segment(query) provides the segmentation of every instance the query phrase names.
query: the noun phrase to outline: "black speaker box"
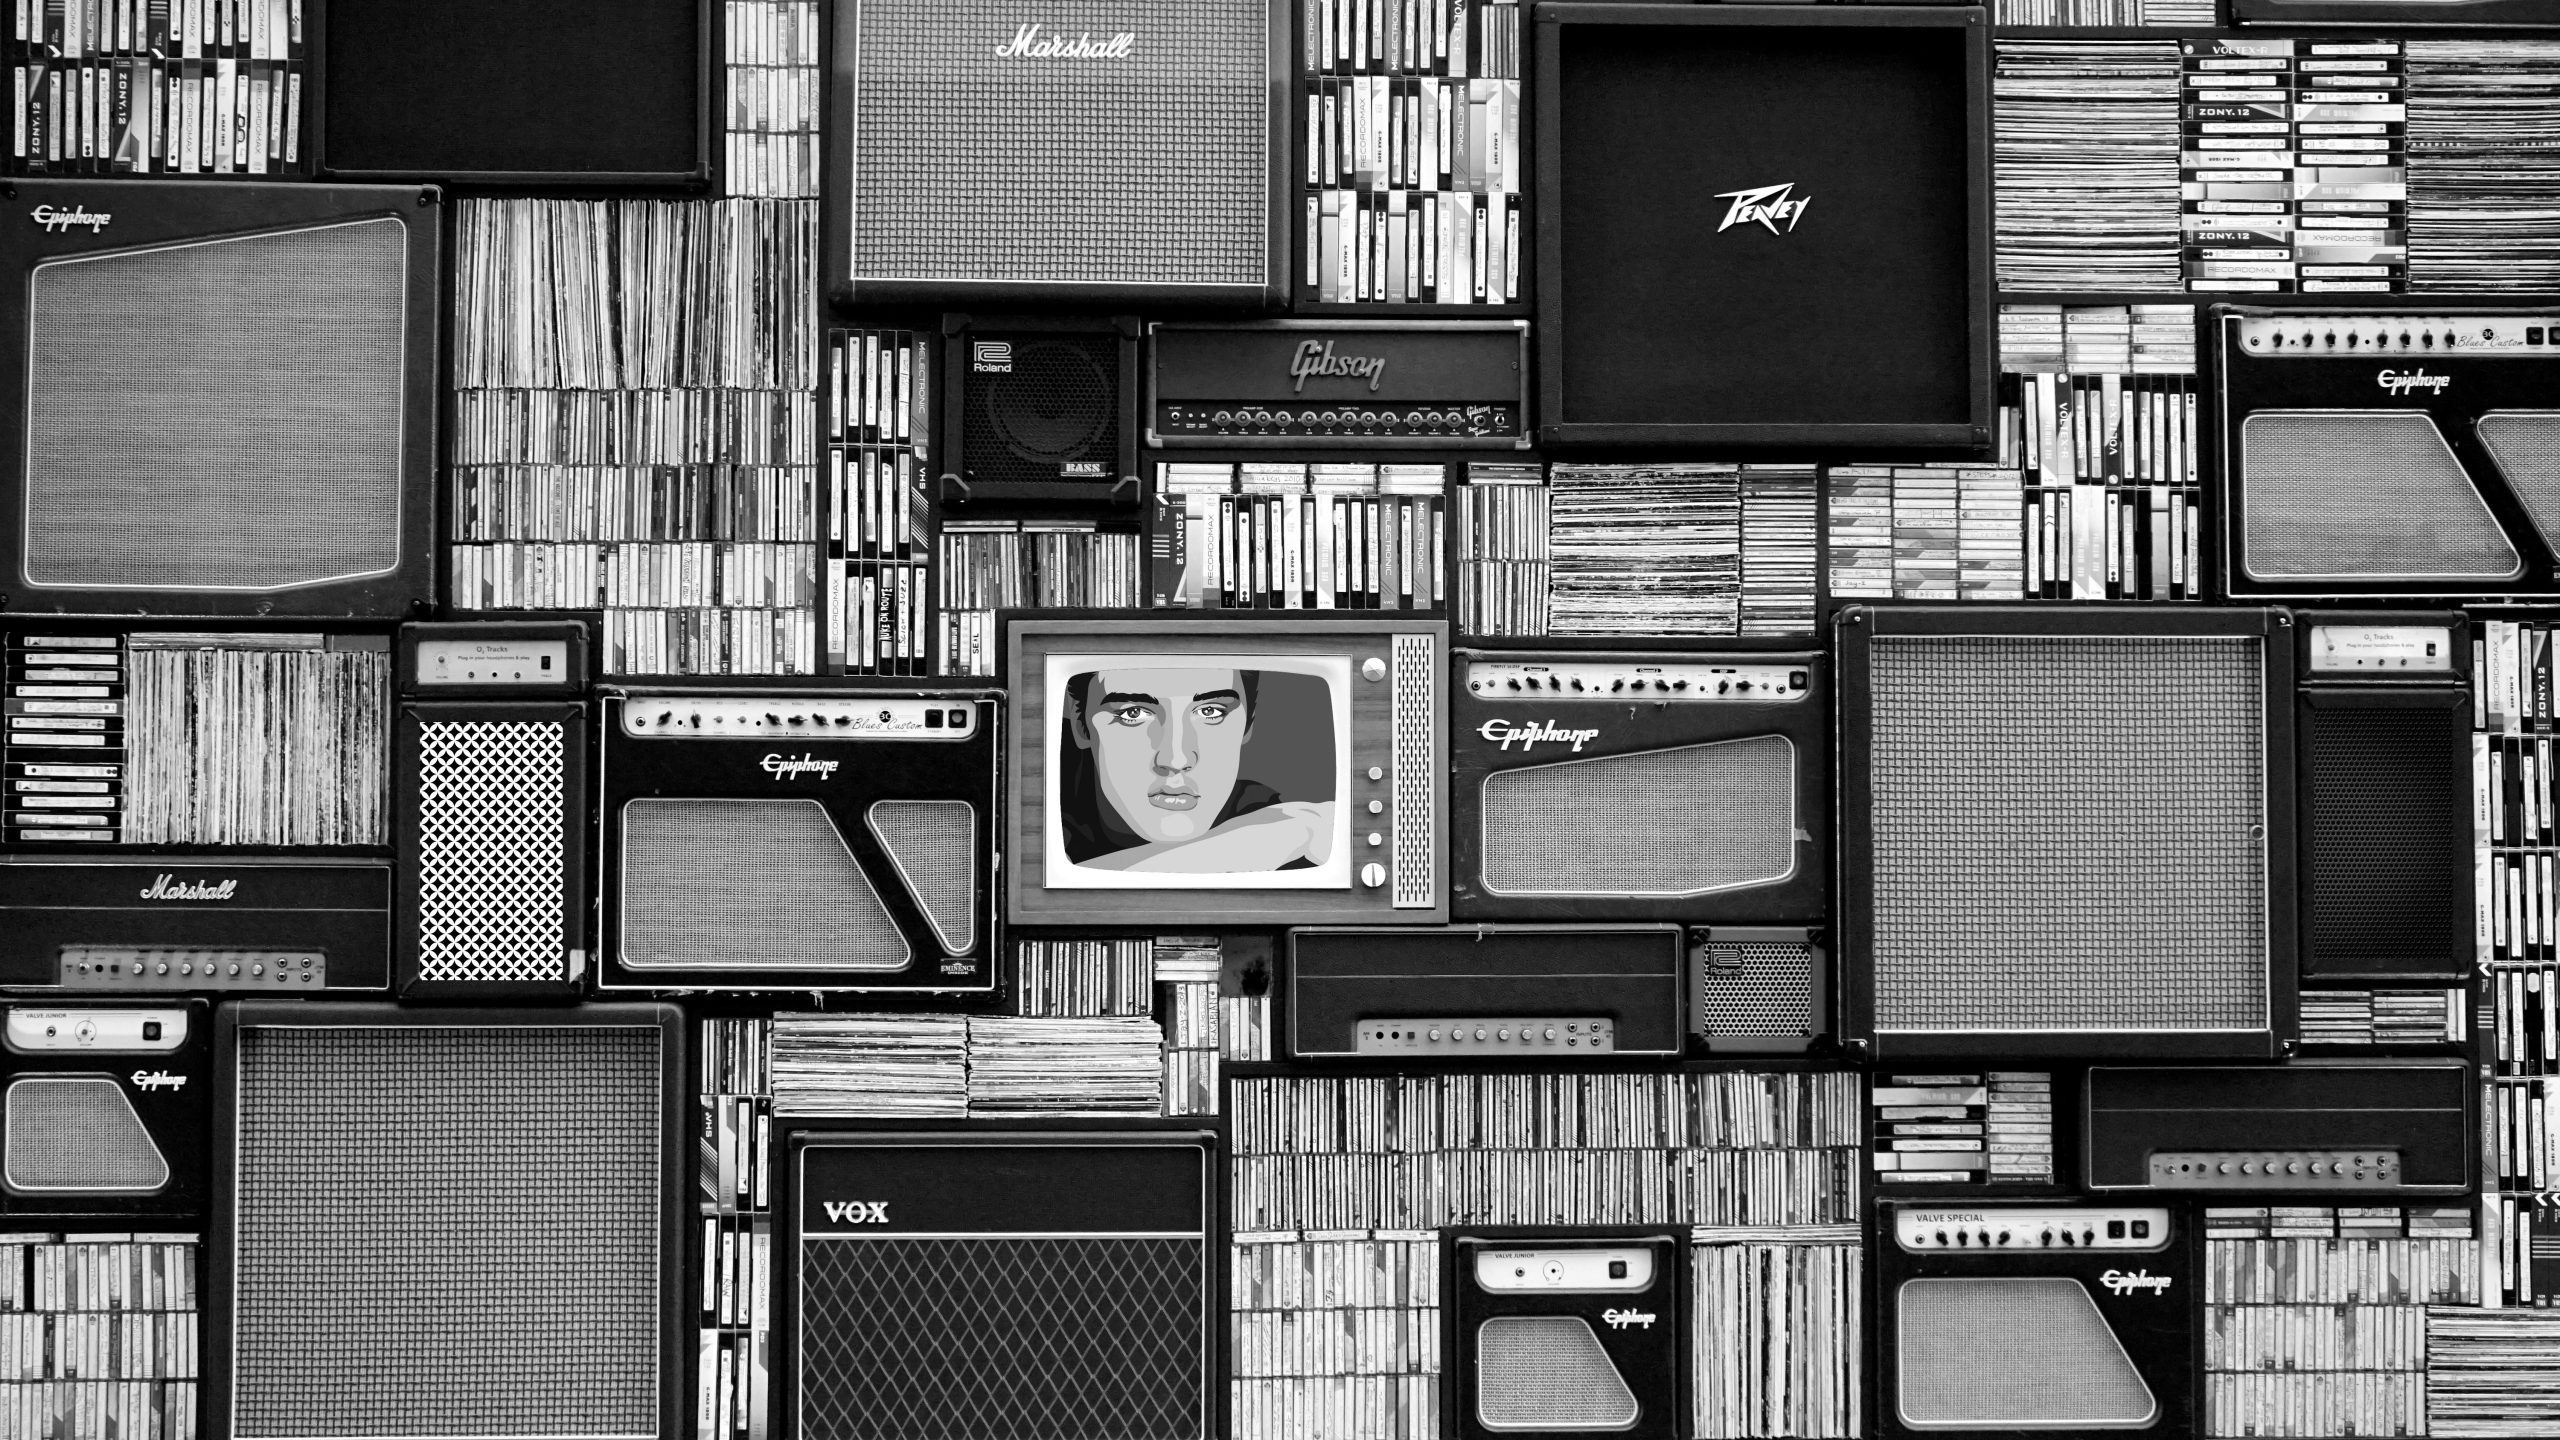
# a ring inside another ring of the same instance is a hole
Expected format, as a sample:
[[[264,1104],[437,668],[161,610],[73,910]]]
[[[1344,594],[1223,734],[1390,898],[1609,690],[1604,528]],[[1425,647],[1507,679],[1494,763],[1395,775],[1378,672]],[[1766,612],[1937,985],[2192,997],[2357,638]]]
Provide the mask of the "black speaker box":
[[[37,1003],[0,1006],[0,1077],[0,1214],[9,1217],[150,1217],[201,1222],[209,1185],[213,1012],[209,1002],[169,996],[152,1003]]]
[[[1468,1440],[1609,1433],[1637,1440],[1667,1440],[1687,1433],[1687,1253],[1679,1237],[1656,1233],[1581,1230],[1463,1234],[1454,1239],[1446,1265],[1454,1339],[1446,1384],[1451,1396],[1444,1434]]]
[[[946,481],[945,500],[1138,501],[1139,324],[1135,318],[1080,318],[950,314],[943,316],[943,408],[938,463]]]
[[[1995,395],[1990,238],[1988,18],[1980,8],[1549,3],[1538,6],[1535,91],[1541,435],[1546,444],[1876,446],[1965,449],[1987,445]]]

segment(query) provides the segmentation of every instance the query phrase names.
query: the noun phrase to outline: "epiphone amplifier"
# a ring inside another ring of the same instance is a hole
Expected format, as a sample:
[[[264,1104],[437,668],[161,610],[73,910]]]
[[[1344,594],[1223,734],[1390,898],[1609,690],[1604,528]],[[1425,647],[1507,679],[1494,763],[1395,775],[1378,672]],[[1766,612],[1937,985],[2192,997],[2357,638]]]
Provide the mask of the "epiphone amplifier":
[[[2390,305],[2311,313],[2216,305],[2211,321],[2227,586],[2232,596],[2547,596],[2560,594],[2560,318],[2560,311],[2440,310]]]
[[[1760,923],[1821,920],[1827,912],[1829,697],[1826,660],[1819,652],[1712,655],[1459,651],[1453,671],[1453,915],[1459,919],[1673,920]]]
[[[1488,1437],[1614,1434],[1649,1440],[1670,1440],[1685,1433],[1684,1376],[1687,1368],[1685,1247],[1678,1236],[1578,1231],[1458,1235],[1447,1267],[1458,1349],[1452,1373],[1454,1434],[1466,1440]]]
[[[986,317],[954,314],[943,316],[942,468],[961,482],[959,498],[1091,498],[1107,496],[1137,484],[1137,416],[1138,322],[1132,318]]]
[[[803,691],[606,690],[602,702],[599,877],[603,943],[600,983],[607,989],[991,992],[994,983],[999,698],[987,691]]]
[[[2233,0],[2232,15],[2239,25],[2342,25],[2396,29],[2407,27],[2560,27],[2560,8],[2545,0]]]
[[[1679,1054],[1682,1044],[1683,933],[1675,926],[1605,925],[1581,927],[1488,926],[1442,929],[1307,928],[1288,932],[1289,1051],[1299,1059],[1488,1057],[1540,1062]]]
[[[833,299],[841,305],[959,302],[1196,303],[1266,309],[1284,298],[1290,7],[1265,0],[1065,0],[1024,6],[1017,0],[837,0],[827,122],[826,258]]]
[[[381,991],[390,984],[392,866],[388,860],[279,858],[195,853],[123,859],[38,855],[0,856],[0,988],[89,993],[210,991],[305,995],[334,991]]]
[[[2085,1175],[2090,1189],[2226,1192],[2335,1192],[2419,1196],[2464,1194],[2478,1178],[2473,1080],[2465,1061],[2300,1061],[2277,1067],[2091,1068],[2085,1090]]]
[[[585,864],[592,813],[587,783],[589,739],[586,629],[576,622],[435,624],[405,627],[399,641],[401,699],[396,738],[400,992],[410,997],[571,994],[586,970],[588,905]]]
[[[0,1005],[0,1178],[0,1216],[202,1217],[208,1200],[213,1039],[211,1006],[203,1000],[172,1000],[162,1004]]]
[[[785,1400],[781,1432],[817,1440],[884,1440],[927,1433],[948,1440],[1206,1440],[1216,1405],[1214,1136],[1194,1130],[1129,1129],[1017,1132],[788,1130],[782,1212],[787,1217],[778,1272]]]
[[[2193,1314],[2197,1308],[2195,1246],[2176,1212],[2164,1207],[1981,1203],[1955,1207],[1886,1202],[1878,1208],[1876,1370],[1880,1435],[2013,1439],[2134,1430],[2186,1436],[2194,1404]]]
[[[1526,321],[1276,321],[1234,325],[1150,324],[1146,442],[1152,446],[1424,448],[1526,448],[1528,444],[1528,330]]]
[[[435,189],[292,184],[17,180],[5,192],[21,216],[0,227],[1,392],[13,398],[15,443],[0,466],[0,549],[8,610],[100,614],[401,617],[430,597],[441,213]]]

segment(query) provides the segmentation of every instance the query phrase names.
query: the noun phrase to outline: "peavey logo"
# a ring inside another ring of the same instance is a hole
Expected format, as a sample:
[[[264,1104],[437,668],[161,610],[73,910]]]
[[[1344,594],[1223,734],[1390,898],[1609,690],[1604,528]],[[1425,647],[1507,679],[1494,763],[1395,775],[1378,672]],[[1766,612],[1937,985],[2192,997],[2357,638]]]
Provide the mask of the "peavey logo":
[[[112,213],[90,212],[80,205],[65,209],[49,204],[42,204],[32,209],[31,218],[48,233],[61,234],[76,226],[86,226],[94,236],[112,221]]]
[[[1090,32],[1080,32],[1072,39],[1056,33],[1044,34],[1040,23],[1020,25],[1010,41],[997,47],[995,53],[1000,59],[1117,59],[1130,57],[1135,40],[1134,32],[1117,32],[1097,41]]]
[[[786,779],[813,773],[821,780],[828,779],[841,762],[834,760],[822,760],[805,754],[799,757],[789,757],[777,754],[767,754],[760,762],[762,769],[777,779]]]
[[[1739,224],[1758,223],[1773,234],[1789,233],[1793,230],[1810,204],[1810,196],[1799,199],[1790,198],[1794,181],[1783,184],[1729,192],[1719,192],[1715,198],[1728,198],[1733,202],[1716,233],[1721,233]],[[1780,230],[1778,222],[1784,220],[1785,230]]]
[[[1524,753],[1539,743],[1569,743],[1574,752],[1579,752],[1585,742],[1596,738],[1600,732],[1596,729],[1565,729],[1551,722],[1531,722],[1525,726],[1514,726],[1506,719],[1497,718],[1484,722],[1479,728],[1479,734],[1486,740],[1497,742],[1499,748],[1506,752],[1513,741],[1521,742]]]
[[[176,881],[172,875],[164,873],[157,876],[152,884],[139,892],[140,898],[148,900],[181,901],[227,901],[233,899],[239,882],[235,879],[226,879],[219,882],[198,881],[188,882]]]
[[[887,1202],[823,1202],[822,1208],[829,1222],[839,1224],[888,1224]]]
[[[135,1088],[146,1092],[158,1089],[177,1090],[185,1085],[188,1077],[163,1071],[135,1071],[130,1078]]]
[[[1387,360],[1382,356],[1337,356],[1334,352],[1334,342],[1309,340],[1299,344],[1290,366],[1295,391],[1301,392],[1309,376],[1367,378],[1369,391],[1377,391]]]
[[[2421,371],[2400,372],[2388,369],[2377,372],[2377,383],[2393,396],[2403,396],[2417,389],[2423,388],[2439,396],[2450,382],[2450,376],[2428,375]]]
[[[2155,1296],[2162,1295],[2171,1283],[2171,1277],[2150,1275],[2147,1271],[2125,1272],[2110,1268],[2100,1275],[2101,1282],[2119,1297],[2140,1290],[2147,1290]]]
[[[1604,1311],[1604,1321],[1613,1328],[1622,1330],[1630,1326],[1649,1328],[1657,1318],[1653,1313],[1634,1310],[1622,1310],[1613,1308]]]

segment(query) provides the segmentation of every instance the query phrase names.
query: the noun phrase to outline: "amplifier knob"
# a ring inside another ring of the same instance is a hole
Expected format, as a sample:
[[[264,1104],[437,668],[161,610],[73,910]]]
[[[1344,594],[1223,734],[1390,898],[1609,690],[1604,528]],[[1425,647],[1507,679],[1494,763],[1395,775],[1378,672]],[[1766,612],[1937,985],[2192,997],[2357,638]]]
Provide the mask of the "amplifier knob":
[[[1361,867],[1360,878],[1363,885],[1373,889],[1382,887],[1386,880],[1386,871],[1384,866],[1376,862],[1371,862]]]
[[[1499,1041],[1507,1042],[1511,1037],[1511,1032],[1506,1027],[1497,1030],[1496,1037]]]
[[[2011,1232],[2005,1230],[1999,1233],[1997,1243],[2002,1246],[2008,1245],[2011,1240]]]
[[[1939,1245],[1944,1246],[1950,1243],[1947,1232],[1943,1230],[1935,1231],[1935,1240]]]
[[[1544,1030],[1544,1038],[1551,1042],[1557,1037],[1557,1033],[1554,1027],[1550,1026]]]

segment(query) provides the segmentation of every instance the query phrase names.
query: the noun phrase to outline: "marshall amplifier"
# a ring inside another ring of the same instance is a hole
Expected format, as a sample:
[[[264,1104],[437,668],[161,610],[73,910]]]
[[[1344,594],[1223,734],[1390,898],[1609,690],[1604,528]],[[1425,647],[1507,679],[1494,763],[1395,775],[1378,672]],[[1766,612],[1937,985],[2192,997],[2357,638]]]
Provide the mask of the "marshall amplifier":
[[[1684,1433],[1687,1299],[1685,1247],[1680,1237],[1656,1233],[1608,1235],[1585,1231],[1566,1235],[1458,1235],[1446,1270],[1458,1345],[1450,1373],[1454,1434],[1467,1440],[1489,1437],[1612,1434],[1648,1440],[1673,1440]]]
[[[1831,719],[1826,660],[1819,652],[1677,655],[1459,651],[1453,677],[1453,916],[1458,919],[1655,920],[1756,924],[1819,921],[1826,915],[1829,796],[1825,779]]]
[[[974,691],[798,691],[614,690],[602,697],[599,879],[605,989],[992,992],[994,983],[999,697]]]
[[[0,857],[0,988],[91,993],[222,991],[280,995],[385,990],[390,980],[392,866],[388,860],[245,857],[170,854],[110,861],[85,857],[20,855]]]
[[[0,1212],[11,1218],[44,1216],[201,1218],[209,1186],[212,1011],[206,1000],[173,1000],[168,1003],[14,1004],[0,1007]]]
[[[2043,1437],[2132,1430],[2187,1436],[2194,1376],[2192,1317],[2198,1303],[2194,1246],[2177,1213],[2165,1207],[1981,1203],[1955,1207],[1887,1202],[1878,1210],[1876,1367],[1879,1431],[1884,1437]]]
[[[2085,1174],[2090,1189],[2228,1192],[2320,1192],[2420,1196],[2462,1194],[2477,1180],[2473,1081],[2465,1061],[2300,1061],[2277,1067],[2091,1068],[2085,1090]]]
[[[1682,1044],[1683,934],[1674,926],[1602,925],[1582,927],[1477,926],[1461,929],[1307,928],[1288,932],[1289,1052],[1299,1059],[1492,1057],[1541,1061],[1678,1055]]]
[[[960,482],[958,498],[1104,498],[1137,486],[1137,320],[944,315],[941,468]]]
[[[1528,330],[1526,321],[1275,321],[1223,326],[1163,323],[1148,326],[1147,443],[1151,446],[1421,448],[1527,448]]]
[[[2444,312],[2406,306],[2311,312],[2215,306],[2210,323],[2221,475],[2225,579],[2232,596],[2545,596],[2560,594],[2560,381],[2560,311],[2492,310]]]
[[[404,997],[573,994],[586,969],[588,904],[584,870],[592,811],[586,786],[590,741],[585,628],[573,623],[415,625],[401,632],[395,765],[399,874],[399,986]]]

